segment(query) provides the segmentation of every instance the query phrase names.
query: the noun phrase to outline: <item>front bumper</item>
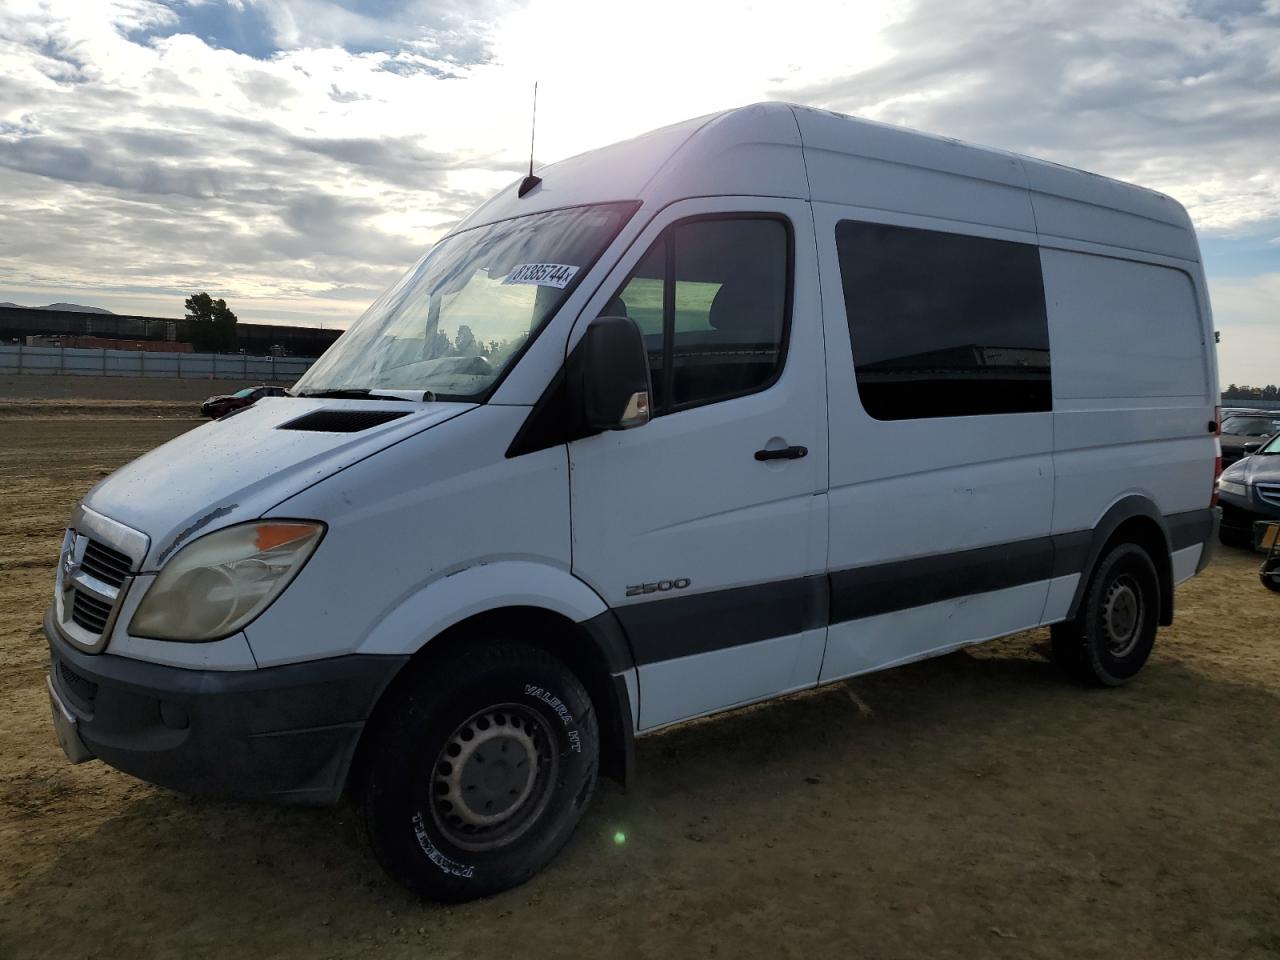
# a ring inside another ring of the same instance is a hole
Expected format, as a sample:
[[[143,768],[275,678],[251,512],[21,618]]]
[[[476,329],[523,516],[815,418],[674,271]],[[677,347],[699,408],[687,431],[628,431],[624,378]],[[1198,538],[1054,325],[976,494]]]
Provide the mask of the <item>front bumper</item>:
[[[1266,502],[1259,498],[1254,487],[1250,485],[1247,497],[1225,492],[1219,492],[1219,501],[1222,511],[1221,524],[1223,528],[1234,531],[1251,533],[1254,522],[1263,520],[1280,521],[1280,507]]]
[[[340,798],[359,738],[380,696],[408,657],[353,655],[249,671],[190,670],[110,655],[81,653],[62,639],[49,611],[43,621],[51,657],[50,682],[58,698],[75,718],[75,729],[86,748],[109,765],[147,781],[184,792],[228,799],[317,804],[334,803]]]

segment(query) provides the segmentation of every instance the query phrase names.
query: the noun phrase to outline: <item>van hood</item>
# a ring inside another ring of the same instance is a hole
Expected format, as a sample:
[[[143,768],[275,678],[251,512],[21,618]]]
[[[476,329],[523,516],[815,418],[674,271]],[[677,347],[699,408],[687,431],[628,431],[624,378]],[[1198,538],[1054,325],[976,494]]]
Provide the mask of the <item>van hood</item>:
[[[92,488],[83,501],[86,507],[148,535],[150,542],[142,570],[151,572],[188,540],[222,527],[260,517],[276,505],[321,480],[397,442],[474,409],[474,404],[288,398],[266,398],[228,417],[196,427],[117,470]],[[402,414],[394,419],[348,433],[289,427],[301,418],[317,411]]]

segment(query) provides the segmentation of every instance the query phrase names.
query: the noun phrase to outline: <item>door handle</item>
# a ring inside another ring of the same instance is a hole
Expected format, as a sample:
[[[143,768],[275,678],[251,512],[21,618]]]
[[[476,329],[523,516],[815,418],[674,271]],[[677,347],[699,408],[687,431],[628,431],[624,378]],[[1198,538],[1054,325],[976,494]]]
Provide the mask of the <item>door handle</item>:
[[[805,457],[808,452],[807,447],[795,445],[774,449],[762,449],[755,452],[754,457],[757,461],[767,461],[784,459],[793,460]]]

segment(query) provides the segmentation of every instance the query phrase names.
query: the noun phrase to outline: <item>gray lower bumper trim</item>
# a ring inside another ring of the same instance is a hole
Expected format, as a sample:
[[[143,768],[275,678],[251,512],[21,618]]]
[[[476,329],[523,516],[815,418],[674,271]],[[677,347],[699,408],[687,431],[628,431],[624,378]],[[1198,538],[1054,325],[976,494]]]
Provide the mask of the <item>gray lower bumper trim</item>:
[[[360,734],[380,695],[408,658],[354,655],[250,671],[212,671],[175,668],[107,654],[87,655],[65,643],[46,614],[45,629],[50,648],[52,682],[62,701],[76,715],[78,732],[86,747],[108,764],[147,781],[185,792],[231,799],[260,799],[297,803],[331,803],[340,798]]]

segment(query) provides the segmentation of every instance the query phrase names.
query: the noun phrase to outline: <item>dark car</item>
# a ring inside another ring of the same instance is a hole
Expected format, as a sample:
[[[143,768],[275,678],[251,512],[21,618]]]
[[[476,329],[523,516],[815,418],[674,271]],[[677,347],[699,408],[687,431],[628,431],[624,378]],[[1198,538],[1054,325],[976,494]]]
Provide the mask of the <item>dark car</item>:
[[[1260,520],[1280,521],[1280,435],[1271,438],[1256,454],[1245,457],[1224,471],[1217,482],[1222,514],[1219,538],[1227,545],[1251,547],[1253,523]]]
[[[255,387],[242,389],[230,395],[221,395],[212,397],[203,402],[200,409],[202,416],[217,418],[239,409],[250,406],[263,397],[281,397],[289,395],[283,387],[260,385]]]
[[[1280,412],[1262,413],[1238,414],[1225,417],[1222,423],[1221,447],[1224,467],[1233,464],[1261,447],[1268,438],[1280,432]]]

